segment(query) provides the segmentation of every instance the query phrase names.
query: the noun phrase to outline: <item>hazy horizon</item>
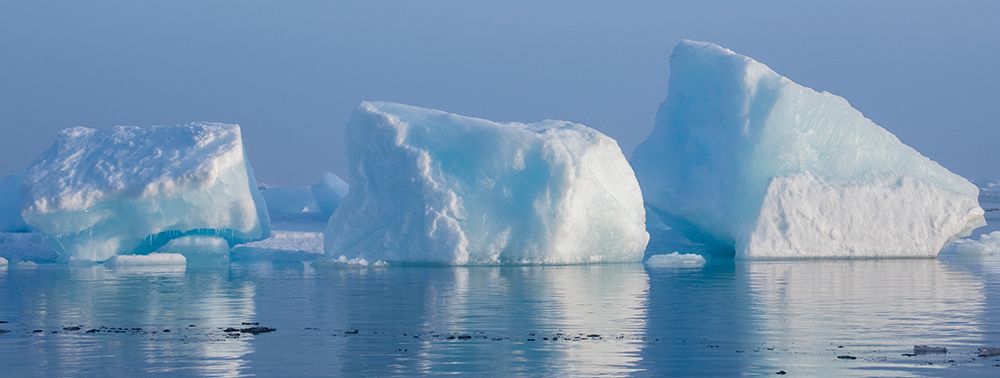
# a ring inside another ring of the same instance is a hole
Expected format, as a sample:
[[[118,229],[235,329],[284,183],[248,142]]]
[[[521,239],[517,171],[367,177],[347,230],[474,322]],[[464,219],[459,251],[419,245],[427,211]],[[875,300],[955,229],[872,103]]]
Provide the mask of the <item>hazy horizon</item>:
[[[491,4],[445,1],[421,3],[343,2],[178,1],[166,3],[104,1],[97,3],[2,3],[0,12],[0,177],[22,170],[53,141],[57,131],[72,126],[165,125],[202,121],[237,123],[243,126],[244,141],[258,180],[269,184],[302,185],[316,182],[324,170],[344,174],[343,129],[352,110],[363,100],[394,101],[499,121],[569,120],[591,126],[618,140],[628,155],[650,132],[656,110],[667,94],[668,58],[672,47],[683,38],[713,42],[754,58],[802,85],[843,96],[864,114],[930,158],[968,179],[1000,178],[1000,150],[992,145],[1000,136],[1000,43],[1000,2],[925,3],[852,1],[838,4],[800,4],[795,2],[666,4],[643,2],[558,1]]]

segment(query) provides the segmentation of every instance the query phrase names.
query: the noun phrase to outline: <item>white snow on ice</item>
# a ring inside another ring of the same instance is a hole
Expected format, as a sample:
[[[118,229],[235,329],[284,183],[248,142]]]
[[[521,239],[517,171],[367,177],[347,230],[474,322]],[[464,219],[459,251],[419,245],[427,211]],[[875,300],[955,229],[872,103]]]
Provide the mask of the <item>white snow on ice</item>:
[[[616,141],[591,128],[570,122],[550,120],[532,124],[495,122],[406,105],[378,102],[363,102],[355,111],[347,127],[350,191],[331,218],[325,234],[325,255],[395,262],[462,264],[531,264],[641,261],[648,238],[641,193],[634,175]]]
[[[111,257],[104,261],[104,265],[112,267],[127,267],[160,266],[182,266],[186,265],[186,260],[183,255],[175,253],[152,253],[147,255],[116,255]]]
[[[661,213],[666,224],[709,249],[735,251],[737,258],[895,257],[928,257],[937,255],[944,245],[985,224],[976,186],[902,143],[892,134],[874,123],[840,97],[800,86],[750,58],[710,43],[685,41],[673,49],[669,93],[658,112],[653,132],[636,150],[631,159],[648,206]]]

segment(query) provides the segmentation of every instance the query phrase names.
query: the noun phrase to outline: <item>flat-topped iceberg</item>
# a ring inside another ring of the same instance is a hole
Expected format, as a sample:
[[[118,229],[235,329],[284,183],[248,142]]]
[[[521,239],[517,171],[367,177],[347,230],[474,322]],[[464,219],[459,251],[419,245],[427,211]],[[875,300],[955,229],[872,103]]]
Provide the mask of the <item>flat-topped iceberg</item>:
[[[672,228],[714,250],[734,251],[738,258],[839,257],[927,257],[937,255],[944,245],[985,224],[976,186],[925,157],[870,120],[841,97],[800,86],[750,58],[710,43],[683,41],[673,50],[668,98],[661,104],[652,134],[636,150],[631,160],[649,207]]]
[[[24,218],[33,229],[50,237],[63,260],[102,261],[118,254],[140,254],[154,252],[176,238],[193,235],[219,236],[230,244],[266,238],[270,230],[266,206],[259,192],[244,150],[239,126],[213,123],[196,123],[180,126],[132,127],[126,126],[105,129],[73,128],[62,131],[55,144],[34,161],[24,177],[25,199]]]
[[[564,121],[545,121],[531,124],[501,123],[399,104],[365,101],[355,111],[347,127],[350,191],[331,218],[325,233],[325,254],[330,258],[382,260],[392,263],[495,264],[546,264],[641,261],[649,235],[645,232],[642,198],[634,173],[614,140],[586,126]]]

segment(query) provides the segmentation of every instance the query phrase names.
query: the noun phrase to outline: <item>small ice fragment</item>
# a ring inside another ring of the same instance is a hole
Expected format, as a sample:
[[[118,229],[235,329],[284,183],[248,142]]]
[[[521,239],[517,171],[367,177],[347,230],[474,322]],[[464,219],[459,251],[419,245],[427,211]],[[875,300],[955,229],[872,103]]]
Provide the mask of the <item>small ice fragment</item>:
[[[147,255],[116,255],[104,261],[105,266],[120,267],[145,266],[182,266],[186,265],[186,259],[182,254],[176,253],[152,253]]]
[[[673,253],[656,255],[651,256],[645,263],[648,267],[655,268],[699,268],[704,266],[706,262],[705,258],[698,254],[682,254],[674,251]]]
[[[918,355],[927,354],[942,354],[947,353],[947,347],[940,347],[925,345],[915,345],[913,348],[914,354]]]
[[[9,263],[7,259],[3,257],[0,257],[0,267],[4,267],[8,265],[9,265]]]

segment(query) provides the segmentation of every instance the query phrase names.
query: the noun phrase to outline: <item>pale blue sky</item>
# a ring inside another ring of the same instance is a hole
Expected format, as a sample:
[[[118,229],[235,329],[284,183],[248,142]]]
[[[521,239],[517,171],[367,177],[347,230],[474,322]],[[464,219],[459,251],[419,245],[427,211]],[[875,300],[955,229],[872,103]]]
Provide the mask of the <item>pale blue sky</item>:
[[[653,1],[510,1],[490,3],[475,1],[106,1],[70,2],[1,0],[0,5],[0,176],[20,170],[51,143],[57,130],[73,126],[176,124],[199,120],[241,123],[252,164],[260,181],[281,184],[309,184],[325,170],[344,173],[343,127],[352,109],[364,99],[402,102],[502,121],[533,121],[547,118],[566,119],[590,125],[618,139],[627,154],[649,133],[657,106],[666,95],[669,51],[682,37],[714,42],[758,59],[801,84],[841,95],[873,119],[925,154],[970,179],[1000,176],[1000,5],[998,1],[846,1],[804,5],[799,1],[700,1],[682,4]]]

